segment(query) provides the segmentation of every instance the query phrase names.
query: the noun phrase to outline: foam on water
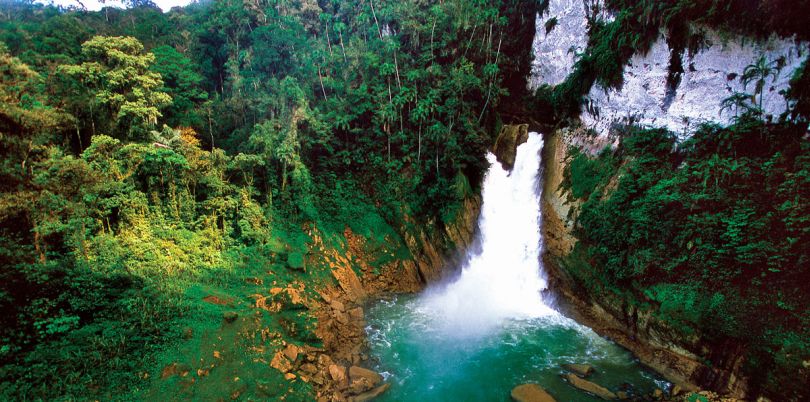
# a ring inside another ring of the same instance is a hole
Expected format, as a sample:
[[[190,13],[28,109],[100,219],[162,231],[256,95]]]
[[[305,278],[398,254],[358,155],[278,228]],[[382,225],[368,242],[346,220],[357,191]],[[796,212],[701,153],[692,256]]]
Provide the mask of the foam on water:
[[[505,170],[491,152],[487,157],[491,164],[483,184],[482,209],[478,224],[479,230],[480,253],[469,256],[459,278],[449,285],[428,290],[423,296],[421,309],[440,319],[439,324],[451,336],[480,335],[500,326],[508,319],[527,319],[557,314],[543,300],[541,293],[546,287],[540,261],[542,242],[540,230],[541,217],[540,204],[541,191],[539,175],[543,142],[540,135],[534,132],[529,134],[528,141],[518,147],[514,168],[511,172]]]
[[[596,398],[574,389],[562,380],[560,365],[573,362],[589,362],[599,371],[599,383],[614,390],[629,381],[637,391],[647,392],[655,387],[659,379],[639,366],[630,353],[557,312],[544,302],[542,292],[547,287],[540,256],[542,247],[540,202],[541,198],[540,176],[542,140],[539,134],[530,133],[528,141],[518,147],[514,169],[510,172],[503,169],[493,155],[488,155],[491,165],[483,184],[483,202],[479,225],[478,251],[470,253],[456,281],[432,288],[420,295],[400,296],[380,301],[369,307],[367,334],[375,368],[392,385],[391,390],[381,396],[380,401],[481,401],[504,400],[515,385],[528,382],[540,383],[560,401],[599,402]]]

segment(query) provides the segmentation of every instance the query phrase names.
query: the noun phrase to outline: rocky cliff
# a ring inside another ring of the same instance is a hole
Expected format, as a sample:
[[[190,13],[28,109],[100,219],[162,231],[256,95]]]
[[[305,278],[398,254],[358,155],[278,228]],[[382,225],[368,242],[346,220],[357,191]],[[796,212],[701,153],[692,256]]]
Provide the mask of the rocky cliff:
[[[704,40],[692,51],[687,51],[679,58],[673,58],[674,50],[663,31],[646,52],[633,55],[624,69],[622,87],[605,89],[595,83],[586,93],[580,115],[563,128],[557,128],[546,133],[544,152],[543,230],[546,250],[544,256],[552,288],[559,297],[559,304],[575,317],[634,352],[642,362],[683,387],[712,389],[734,397],[757,398],[749,392],[748,379],[741,373],[746,347],[735,344],[706,344],[699,333],[687,339],[654,315],[650,307],[640,308],[622,297],[592,296],[574,273],[575,268],[566,264],[577,242],[575,230],[582,201],[575,198],[565,187],[565,171],[571,161],[568,150],[573,147],[592,155],[618,142],[616,127],[628,124],[666,128],[678,134],[680,140],[688,138],[700,124],[710,122],[726,125],[741,111],[723,101],[736,94],[742,94],[748,105],[762,108],[764,119],[776,120],[787,108],[788,102],[784,96],[794,72],[807,59],[810,49],[807,42],[773,36],[767,39],[754,39],[712,30],[706,27],[694,26]],[[594,20],[610,21],[613,17],[598,1],[576,0],[551,0],[546,11],[537,16],[537,32],[533,46],[535,58],[529,83],[531,89],[561,84],[574,71],[577,55],[587,46],[589,25]],[[742,76],[746,69],[758,63],[766,65],[769,71],[758,91],[754,82],[743,83]],[[674,75],[669,72],[674,68],[682,71]],[[681,65],[671,65],[678,59]]]
[[[700,26],[691,26],[694,36],[700,39],[693,50],[674,49],[664,31],[647,51],[633,56],[624,68],[623,85],[619,88],[605,88],[593,84],[585,99],[580,117],[582,124],[597,131],[601,135],[607,135],[615,124],[633,124],[654,127],[665,127],[685,138],[700,124],[708,122],[728,124],[734,116],[742,112],[732,105],[724,108],[723,101],[736,93],[749,95],[752,107],[760,105],[768,118],[776,118],[788,108],[784,93],[794,72],[808,56],[810,45],[806,42],[774,35],[765,40],[721,32]],[[611,21],[613,17],[600,1],[586,0],[551,0],[546,11],[538,15],[536,23],[537,31],[533,44],[534,59],[528,87],[535,89],[543,85],[558,85],[573,71],[576,59],[585,49],[588,43],[589,24],[594,20]],[[756,66],[761,57],[771,73],[765,77],[761,94],[757,93],[754,82],[744,83],[743,74],[748,66]],[[676,71],[675,75],[670,76],[670,70]],[[673,58],[675,52],[683,53]]]
[[[387,384],[376,387],[379,380],[367,384],[360,380],[354,381],[352,372],[366,370],[360,368],[368,358],[365,352],[365,328],[364,311],[365,303],[376,296],[388,293],[409,293],[419,291],[425,286],[451,274],[454,267],[458,267],[462,256],[473,240],[480,208],[480,197],[473,196],[464,200],[454,220],[450,224],[428,223],[418,224],[405,215],[405,223],[399,230],[408,255],[400,258],[387,258],[394,252],[387,247],[397,247],[397,242],[393,241],[383,249],[371,247],[365,238],[347,229],[343,235],[343,244],[339,247],[330,246],[316,233],[311,233],[314,239],[312,255],[319,256],[335,280],[333,285],[318,290],[322,300],[312,301],[308,307],[316,311],[318,324],[316,334],[323,342],[323,348],[311,358],[300,360],[305,364],[279,364],[279,369],[313,378],[318,396],[334,401],[353,400],[365,400],[385,391]],[[390,261],[382,264],[376,263],[384,258]]]

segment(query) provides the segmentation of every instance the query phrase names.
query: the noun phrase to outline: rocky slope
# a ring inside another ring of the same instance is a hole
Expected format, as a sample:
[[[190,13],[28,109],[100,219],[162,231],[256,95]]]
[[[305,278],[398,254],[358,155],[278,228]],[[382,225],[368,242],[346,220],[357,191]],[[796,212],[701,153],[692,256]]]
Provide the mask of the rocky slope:
[[[379,385],[380,379],[361,367],[369,357],[365,354],[364,305],[368,301],[384,293],[407,293],[419,291],[426,285],[450,274],[453,267],[458,267],[458,260],[472,241],[480,208],[480,200],[477,196],[466,199],[454,222],[449,225],[428,226],[418,230],[400,228],[411,258],[397,259],[385,264],[376,272],[373,262],[389,250],[369,250],[364,238],[346,229],[344,251],[329,247],[314,233],[313,254],[325,259],[336,284],[317,290],[322,299],[311,301],[308,307],[316,312],[318,324],[316,334],[323,342],[323,349],[300,360],[277,364],[279,370],[313,379],[319,400],[343,401],[362,401],[375,397],[387,389],[387,384]]]

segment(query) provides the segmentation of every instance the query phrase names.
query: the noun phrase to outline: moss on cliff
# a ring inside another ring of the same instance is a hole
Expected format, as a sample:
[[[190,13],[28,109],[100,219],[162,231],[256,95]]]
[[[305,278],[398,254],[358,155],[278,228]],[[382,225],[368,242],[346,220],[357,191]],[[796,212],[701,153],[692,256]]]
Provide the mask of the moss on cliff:
[[[746,117],[728,128],[705,126],[690,140],[676,146],[674,134],[665,131],[628,128],[615,152],[605,151],[593,159],[574,151],[566,176],[572,193],[583,201],[576,223],[576,233],[581,242],[565,261],[565,269],[595,298],[608,293],[653,314],[683,340],[699,336],[709,349],[691,351],[713,365],[724,367],[728,356],[720,352],[730,342],[749,352],[742,366],[752,393],[762,393],[787,400],[807,398],[806,389],[795,385],[797,376],[803,384],[810,376],[804,364],[810,357],[809,335],[810,275],[806,262],[810,251],[810,206],[805,189],[810,188],[810,147],[800,126],[791,123],[767,124]]]

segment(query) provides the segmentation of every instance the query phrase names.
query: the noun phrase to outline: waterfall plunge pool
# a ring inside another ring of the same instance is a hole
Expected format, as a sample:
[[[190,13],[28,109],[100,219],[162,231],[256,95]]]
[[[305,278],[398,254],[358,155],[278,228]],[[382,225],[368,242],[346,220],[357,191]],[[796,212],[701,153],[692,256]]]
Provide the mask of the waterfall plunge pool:
[[[511,389],[523,383],[538,383],[560,402],[602,401],[568,385],[561,376],[564,371],[560,365],[568,363],[589,363],[597,370],[588,378],[613,391],[625,390],[630,385],[634,394],[647,395],[656,388],[666,389],[667,383],[638,363],[631,353],[596,334],[591,330],[559,314],[553,314],[534,318],[505,320],[499,327],[469,336],[456,332],[445,332],[448,328],[441,322],[443,318],[426,309],[417,295],[401,295],[378,301],[367,309],[367,333],[374,368],[384,376],[391,388],[377,400],[382,401],[508,401]]]
[[[666,388],[667,383],[639,364],[629,352],[560,314],[547,304],[542,295],[547,286],[539,256],[542,249],[540,200],[541,196],[540,178],[542,139],[538,133],[529,133],[527,141],[518,147],[513,171],[505,171],[492,154],[487,155],[491,165],[482,187],[482,208],[478,223],[477,247],[468,254],[460,275],[455,281],[430,288],[419,295],[404,295],[381,300],[366,308],[367,332],[373,368],[383,375],[392,388],[380,397],[379,401],[508,401],[513,387],[525,383],[538,383],[560,402],[601,400],[569,386],[561,376],[564,363],[588,363],[597,370],[589,379],[615,392],[622,390],[638,395],[648,394],[656,388]]]

